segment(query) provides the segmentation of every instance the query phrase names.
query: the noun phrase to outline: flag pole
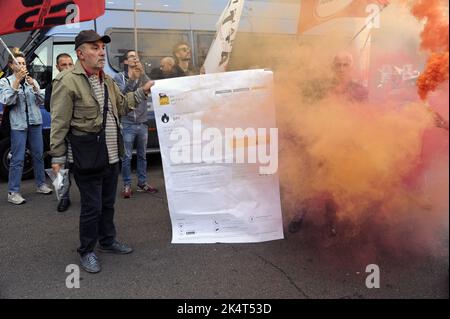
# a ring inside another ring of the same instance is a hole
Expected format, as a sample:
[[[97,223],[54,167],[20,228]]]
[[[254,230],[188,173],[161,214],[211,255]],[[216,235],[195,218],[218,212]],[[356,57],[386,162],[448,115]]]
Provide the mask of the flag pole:
[[[137,42],[138,40],[137,33],[137,9],[136,0],[134,0],[134,35],[135,51],[137,56],[138,54],[138,46]]]
[[[374,19],[379,16],[388,5],[383,5],[383,6],[379,12],[369,21],[355,34],[350,43],[353,43],[360,34],[372,23],[373,19]]]
[[[18,65],[18,61],[17,60],[6,44],[0,36],[0,42],[4,47],[10,56],[12,57],[15,64]]]

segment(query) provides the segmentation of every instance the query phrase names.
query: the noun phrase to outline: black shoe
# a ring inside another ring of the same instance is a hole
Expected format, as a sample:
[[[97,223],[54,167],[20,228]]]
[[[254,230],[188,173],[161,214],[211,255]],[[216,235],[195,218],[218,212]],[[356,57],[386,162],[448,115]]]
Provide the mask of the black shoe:
[[[100,244],[99,251],[106,253],[124,254],[128,254],[132,252],[134,250],[133,249],[126,245],[117,241],[115,241],[109,246],[101,246]]]
[[[303,222],[303,217],[299,217],[301,218],[295,218],[289,223],[288,228],[289,232],[292,233],[296,233],[301,229]]]
[[[61,199],[58,205],[57,210],[59,212],[63,212],[67,211],[71,204],[71,203],[70,199]]]
[[[99,261],[98,258],[94,252],[90,252],[92,253],[88,253],[81,257],[80,262],[81,268],[86,271],[90,273],[97,273],[101,271],[101,266]]]
[[[329,234],[331,237],[336,237],[337,235],[337,231],[335,226],[333,225],[330,227]]]

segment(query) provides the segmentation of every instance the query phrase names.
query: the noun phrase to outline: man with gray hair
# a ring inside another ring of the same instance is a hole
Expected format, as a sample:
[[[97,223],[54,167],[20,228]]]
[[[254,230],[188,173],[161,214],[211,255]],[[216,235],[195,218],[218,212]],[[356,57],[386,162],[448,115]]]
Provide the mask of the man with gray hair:
[[[121,254],[131,253],[132,249],[126,245],[117,241],[114,220],[114,209],[119,173],[119,153],[122,149],[119,126],[119,116],[126,114],[147,98],[154,83],[149,81],[135,91],[123,95],[113,80],[103,72],[106,60],[105,45],[112,40],[107,36],[100,36],[93,30],[83,30],[75,38],[75,48],[78,59],[74,69],[60,73],[54,81],[51,102],[51,131],[50,142],[53,170],[57,174],[65,162],[68,152],[69,162],[73,164],[74,177],[79,189],[81,202],[80,225],[80,246],[78,250],[81,257],[80,264],[85,271],[92,273],[101,272],[101,266],[94,249],[98,241],[102,252]],[[66,136],[70,142],[66,146]]]

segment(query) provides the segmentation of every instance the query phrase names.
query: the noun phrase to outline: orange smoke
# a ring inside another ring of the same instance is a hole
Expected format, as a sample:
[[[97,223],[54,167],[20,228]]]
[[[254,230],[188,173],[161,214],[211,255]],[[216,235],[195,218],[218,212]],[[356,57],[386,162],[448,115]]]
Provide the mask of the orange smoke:
[[[448,156],[443,152],[436,152],[436,146],[428,147],[423,142],[425,133],[431,130],[433,135],[427,138],[443,149],[448,149],[448,132],[434,127],[433,116],[417,99],[416,88],[407,81],[403,87],[388,89],[374,87],[370,92],[368,103],[354,103],[336,95],[328,84],[333,77],[332,62],[335,54],[348,46],[349,39],[341,32],[336,31],[322,36],[300,36],[295,40],[268,38],[237,42],[233,63],[240,67],[248,66],[271,67],[275,72],[275,95],[280,148],[279,168],[283,213],[286,226],[292,219],[308,210],[299,236],[310,244],[320,248],[317,252],[338,253],[340,246],[347,253],[373,261],[381,252],[398,253],[406,252],[424,254],[432,252],[440,254],[442,247],[441,234],[448,237]],[[411,54],[414,58],[418,52],[422,25],[411,14],[409,7],[392,3],[383,13],[383,22],[373,41],[372,46],[400,56]],[[449,92],[437,83],[435,92],[429,96],[430,104],[447,104]],[[448,50],[448,44],[442,48],[437,40],[424,40],[430,33],[424,32],[422,42],[433,52]],[[392,63],[388,57],[378,60],[380,66]],[[329,219],[336,225],[336,232],[329,233]],[[262,113],[248,115],[264,119],[268,114]],[[382,93],[385,97],[381,102],[373,97]],[[434,82],[441,83],[443,79],[436,77]],[[404,91],[413,92],[403,98]],[[377,82],[375,75],[371,80]],[[411,63],[400,59],[402,63]]]
[[[418,79],[417,83],[418,91],[419,95],[422,100],[426,100],[429,92],[434,91],[443,83],[449,79],[449,53],[448,51],[444,53],[433,53],[429,59],[426,67],[424,71]]]
[[[426,20],[425,26],[421,35],[421,48],[432,53],[423,72],[418,81],[418,92],[420,97],[425,100],[430,92],[435,91],[439,85],[449,79],[449,21],[444,15],[445,9],[440,0],[417,0],[414,4],[411,11],[414,16],[421,21]]]
[[[302,238],[330,252],[336,248],[343,247],[358,257],[375,258],[381,251],[396,254],[409,253],[426,254],[431,253],[442,254],[441,234],[448,234],[448,157],[440,153],[425,151],[423,136],[429,130],[435,130],[432,116],[421,103],[415,103],[417,95],[412,99],[397,100],[398,91],[388,92],[382,103],[373,100],[366,103],[353,103],[322,90],[322,84],[332,77],[331,65],[332,57],[344,46],[338,40],[325,38],[321,40],[300,39],[298,47],[283,48],[278,46],[272,50],[284,57],[284,64],[279,64],[275,72],[276,80],[277,121],[280,139],[280,175],[283,212],[287,224],[307,207]],[[404,34],[393,36],[389,28],[381,28],[377,44],[381,47],[393,39],[405,43],[402,48],[394,47],[391,52],[418,51],[419,35],[422,29],[411,15],[407,7],[390,7],[391,10],[402,10],[398,15],[391,13],[395,23],[409,32],[417,45],[412,45]],[[434,73],[424,73],[425,83],[431,88],[425,92],[437,90],[430,98],[439,93],[439,101],[447,101],[448,95],[439,84],[445,81]],[[330,235],[329,229],[330,211],[328,203],[336,204],[336,216],[331,216],[337,232]],[[449,139],[444,132],[434,142],[440,145]],[[448,76],[448,65],[439,61],[435,67],[442,67]],[[401,13],[410,18],[406,22],[398,17]],[[424,162],[423,152],[428,152],[429,161]],[[443,48],[437,44],[432,48]],[[432,79],[436,85],[430,86]]]
[[[426,19],[426,23],[423,31],[421,35],[422,42],[421,45],[422,49],[432,51],[430,52],[443,51],[449,51],[449,23],[444,15],[445,9],[442,4],[442,0],[417,0],[412,8],[413,15],[420,20]]]
[[[380,104],[364,103],[352,103],[331,95],[320,101],[312,102],[303,100],[301,87],[286,70],[280,70],[276,86],[278,122],[280,137],[280,175],[283,211],[287,224],[302,211],[303,203],[308,202],[308,212],[305,218],[303,238],[325,253],[342,248],[359,260],[373,259],[382,251],[395,255],[407,254],[442,254],[440,234],[448,232],[448,180],[448,157],[431,154],[432,158],[428,163],[422,163],[422,135],[434,124],[431,115],[421,104],[411,103],[402,106],[391,103]],[[335,216],[331,216],[338,234],[331,237],[329,226],[329,212],[322,197],[329,198],[338,208]],[[439,137],[436,142],[444,140]]]

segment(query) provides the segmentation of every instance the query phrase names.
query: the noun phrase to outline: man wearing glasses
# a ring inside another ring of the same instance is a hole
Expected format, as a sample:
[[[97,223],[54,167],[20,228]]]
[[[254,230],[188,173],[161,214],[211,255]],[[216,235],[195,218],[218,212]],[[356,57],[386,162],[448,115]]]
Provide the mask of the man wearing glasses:
[[[137,192],[154,194],[158,190],[147,183],[147,168],[146,151],[148,139],[148,127],[147,100],[143,100],[137,107],[121,118],[124,153],[122,160],[122,167],[123,189],[122,194],[125,199],[132,198],[132,179],[131,166],[132,154],[135,143],[136,144],[137,156],[137,176],[138,174]],[[129,50],[123,55],[124,71],[116,75],[114,79],[122,94],[127,94],[136,90],[150,80],[145,73],[143,66],[136,51]]]
[[[175,69],[177,74],[180,74],[180,76],[186,76],[195,75],[199,74],[191,62],[192,58],[192,54],[190,46],[185,42],[181,42],[174,46],[173,55],[176,61]]]

